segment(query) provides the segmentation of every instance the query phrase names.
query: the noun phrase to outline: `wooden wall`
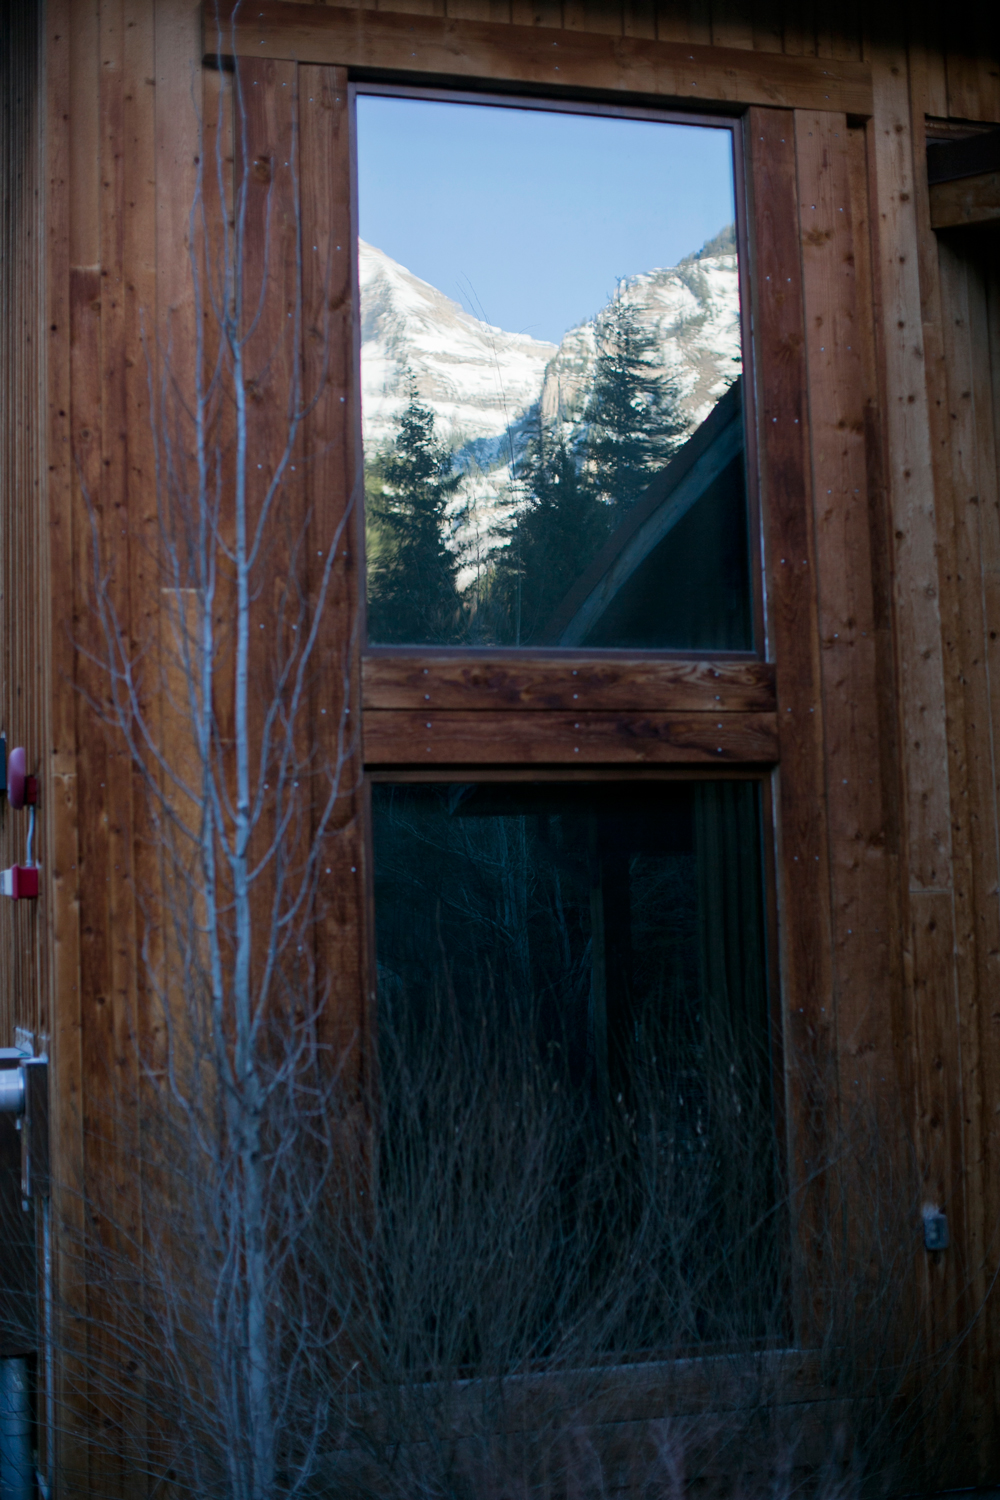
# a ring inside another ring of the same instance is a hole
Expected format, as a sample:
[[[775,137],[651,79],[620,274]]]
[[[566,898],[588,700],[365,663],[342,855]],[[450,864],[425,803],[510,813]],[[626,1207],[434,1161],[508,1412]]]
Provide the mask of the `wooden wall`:
[[[806,528],[816,569],[787,607],[815,623],[804,647],[824,717],[815,789],[817,882],[810,921],[824,946],[809,970],[816,1012],[837,992],[840,1030],[821,1044],[837,1050],[842,1081],[900,1079],[928,1199],[948,1208],[955,1251],[926,1266],[925,1307],[934,1336],[944,1340],[971,1321],[966,1440],[950,1484],[1000,1478],[1000,1451],[992,1423],[1000,1374],[1000,1318],[975,1315],[997,1260],[1000,1166],[1000,1026],[995,995],[1000,939],[995,670],[1000,648],[1000,542],[989,394],[983,382],[998,307],[978,254],[956,239],[941,248],[929,228],[923,160],[927,120],[1000,121],[1000,56],[982,6],[955,17],[931,0],[883,10],[859,0],[765,0],[739,5],[723,0],[398,0],[387,10],[639,40],[681,41],[748,52],[763,90],[773,55],[864,62],[872,71],[871,116],[792,111],[779,183],[789,212],[776,223],[773,254],[796,258],[804,299],[787,341],[808,381],[810,445],[802,454],[814,503]],[[185,244],[199,148],[201,14],[191,0],[48,0],[45,15],[45,245],[41,268],[19,228],[3,245],[24,314],[5,323],[2,474],[3,715],[41,762],[44,887],[37,909],[0,909],[0,946],[21,965],[19,983],[0,990],[0,1017],[53,1031],[56,1163],[65,1183],[113,1182],[123,1218],[141,1230],[141,1196],[128,1170],[131,1127],[112,1113],[142,1000],[137,893],[144,881],[143,805],[126,759],[90,703],[105,691],[85,649],[96,649],[89,600],[92,528],[118,558],[112,589],[137,643],[155,628],[155,593],[144,570],[154,491],[143,328],[182,328],[192,312]],[[31,182],[30,111],[6,113],[3,149],[28,165],[16,225],[39,232]],[[32,276],[44,276],[45,388],[38,397],[39,361]],[[810,306],[835,319],[836,363],[806,315]],[[812,212],[830,218],[830,235],[809,240]],[[850,203],[850,241],[838,237],[836,209]],[[61,1208],[71,1229],[79,1200],[68,1194]]]
[[[11,8],[6,18],[0,55],[0,179],[3,195],[0,211],[0,610],[0,731],[6,732],[8,747],[25,746],[30,771],[40,770],[48,738],[49,620],[43,606],[49,585],[41,413],[44,409],[41,240],[43,203],[40,125],[41,91],[40,9],[31,3]],[[0,903],[0,952],[3,956],[0,986],[0,1046],[12,1046],[16,1026],[37,1035],[49,1030],[48,945],[42,910],[38,903]],[[26,860],[27,811],[13,811],[0,801],[0,869]],[[44,847],[36,837],[35,857],[44,859]]]

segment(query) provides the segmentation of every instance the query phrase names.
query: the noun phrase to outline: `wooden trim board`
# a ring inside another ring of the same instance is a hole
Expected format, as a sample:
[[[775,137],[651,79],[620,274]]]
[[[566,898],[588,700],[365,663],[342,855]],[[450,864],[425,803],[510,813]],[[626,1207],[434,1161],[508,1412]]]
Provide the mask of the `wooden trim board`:
[[[541,713],[387,710],[368,710],[364,717],[364,748],[366,765],[528,764],[579,765],[590,763],[631,765],[672,763],[696,766],[728,764],[773,764],[778,760],[776,714],[761,714],[561,712]]]
[[[865,116],[872,114],[871,69],[863,62],[768,53],[764,55],[740,48],[726,48],[423,15],[264,0],[246,6],[223,0],[216,13],[214,5],[205,9],[205,54],[326,64],[385,74],[512,83],[538,88],[592,90],[676,101],[694,100],[732,106],[759,104],[789,108],[815,108]]]
[[[974,176],[931,184],[929,191],[931,227],[940,229],[1000,221],[1000,169]]]
[[[614,659],[569,655],[546,657],[533,652],[481,653],[468,651],[437,655],[415,650],[408,652],[373,652],[362,658],[363,705],[366,711],[381,709],[516,711],[520,710],[722,712],[773,712],[776,706],[773,665],[755,660]]]

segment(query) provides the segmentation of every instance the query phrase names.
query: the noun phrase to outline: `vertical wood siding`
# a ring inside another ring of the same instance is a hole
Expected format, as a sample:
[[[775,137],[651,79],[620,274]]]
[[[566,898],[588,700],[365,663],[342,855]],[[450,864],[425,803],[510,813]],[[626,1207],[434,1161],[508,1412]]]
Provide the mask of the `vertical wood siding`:
[[[44,400],[42,300],[41,11],[34,3],[9,8],[0,55],[0,340],[0,729],[7,734],[8,748],[25,747],[29,772],[40,773],[47,742],[49,631],[44,607],[49,581],[40,415]],[[16,1026],[39,1036],[50,1028],[47,1001],[47,903],[0,901],[0,953],[3,957],[3,981],[0,985],[0,1046],[12,1046]],[[0,868],[25,862],[28,812],[13,810],[0,799]],[[34,850],[34,858],[47,864],[42,810]]]
[[[783,730],[781,783],[809,788],[814,810],[805,825],[780,827],[790,1052],[832,1057],[841,1101],[899,1083],[928,1198],[948,1208],[955,1252],[925,1265],[924,1306],[930,1336],[944,1341],[975,1313],[996,1269],[1000,1189],[1000,1024],[996,994],[1000,948],[998,764],[1000,725],[1000,512],[996,490],[997,405],[1000,320],[997,282],[958,240],[940,245],[929,228],[923,167],[925,116],[1000,123],[1000,64],[983,6],[956,15],[930,0],[899,6],[781,0],[396,0],[382,9],[748,49],[766,60],[776,54],[868,60],[876,87],[873,118],[757,109],[748,118],[760,336],[772,339],[799,425],[768,436],[763,468],[771,474],[769,574],[781,697],[786,680],[811,721]],[[0,60],[5,209],[0,229],[5,294],[0,355],[0,708],[10,744],[22,742],[43,774],[40,855],[48,871],[38,905],[0,903],[0,946],[8,979],[0,990],[0,1045],[16,1023],[54,1035],[57,1164],[65,1182],[114,1181],[129,1228],[142,1235],[141,1185],[128,1167],[140,1121],[115,1115],[115,1099],[135,1094],[130,1027],[144,1016],[138,896],[154,884],[141,797],[125,758],[91,706],[107,689],[85,651],[98,649],[89,602],[93,533],[116,562],[109,584],[136,646],[156,635],[157,601],[147,565],[155,511],[143,330],[157,329],[183,361],[194,340],[187,243],[204,89],[200,12],[186,0],[49,0],[45,15],[44,174],[32,101],[38,75],[31,8],[24,6]],[[343,72],[306,66],[299,73],[303,206],[324,243],[343,228],[328,304],[337,357],[313,421],[310,507],[328,523],[351,502],[357,461],[345,408],[354,355]],[[359,798],[349,798],[319,946],[348,957],[330,975],[340,1038],[363,1027],[367,956]],[[1000,1442],[990,1419],[1000,1392],[1000,1317],[977,1317],[967,1350],[965,1470],[951,1484],[995,1478]],[[0,809],[0,863],[23,848],[24,816]],[[336,598],[348,613],[359,597],[356,542],[350,540]],[[793,300],[762,307],[780,266]],[[326,295],[306,280],[307,322]],[[261,74],[271,93],[295,68]],[[757,391],[765,419],[781,392]],[[65,1291],[77,1273],[70,1256],[60,1266]],[[356,693],[356,643],[347,677]]]

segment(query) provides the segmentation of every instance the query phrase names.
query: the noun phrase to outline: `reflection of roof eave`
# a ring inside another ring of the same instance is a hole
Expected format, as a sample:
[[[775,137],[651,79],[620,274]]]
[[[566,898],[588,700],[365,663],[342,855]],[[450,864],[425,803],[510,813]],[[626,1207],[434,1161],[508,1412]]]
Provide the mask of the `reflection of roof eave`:
[[[617,528],[587,572],[579,579],[552,617],[542,639],[544,643],[566,647],[580,646],[637,568],[743,449],[741,379],[736,380],[705,420],[643,494]]]

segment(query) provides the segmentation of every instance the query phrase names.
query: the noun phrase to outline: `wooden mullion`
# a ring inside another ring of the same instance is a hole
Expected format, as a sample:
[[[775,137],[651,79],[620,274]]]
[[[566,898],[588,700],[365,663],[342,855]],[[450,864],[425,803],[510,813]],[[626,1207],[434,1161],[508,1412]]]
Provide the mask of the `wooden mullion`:
[[[832,999],[830,889],[815,542],[811,521],[812,486],[807,407],[806,333],[793,116],[779,109],[751,109],[746,132],[753,286],[755,384],[758,398],[759,459],[770,643],[777,662],[778,732],[781,768],[775,803],[776,862],[778,875],[779,947],[790,1180],[799,1255],[793,1293],[796,1336],[807,1343],[817,1334],[815,1277],[823,1236],[822,1168],[830,1155],[829,1121]]]
[[[634,765],[667,763],[697,766],[735,764],[772,765],[777,759],[777,727],[774,713],[684,713],[532,712],[446,711],[368,710],[364,724],[365,761],[369,766],[392,764],[608,764]]]
[[[485,653],[471,651],[439,654],[415,651],[369,653],[363,660],[363,705],[368,710],[418,709],[510,712],[560,710],[692,712],[773,712],[775,705],[773,665],[755,660],[695,659],[664,660],[646,656],[612,657],[537,654],[529,652]]]

